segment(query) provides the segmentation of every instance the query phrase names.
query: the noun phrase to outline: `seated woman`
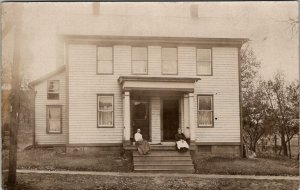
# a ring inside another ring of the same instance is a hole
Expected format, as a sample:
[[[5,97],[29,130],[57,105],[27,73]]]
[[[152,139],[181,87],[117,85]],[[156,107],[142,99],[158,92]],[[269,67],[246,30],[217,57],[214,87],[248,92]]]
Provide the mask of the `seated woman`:
[[[180,152],[185,152],[189,149],[189,145],[187,144],[185,135],[183,134],[181,129],[179,127],[178,132],[175,136],[176,145],[176,149]]]
[[[137,133],[135,133],[134,138],[136,142],[135,144],[137,147],[137,151],[138,149],[139,154],[145,155],[149,153],[150,153],[150,147],[149,143],[145,140],[143,140],[143,138],[141,134],[141,130],[139,129],[137,129]]]

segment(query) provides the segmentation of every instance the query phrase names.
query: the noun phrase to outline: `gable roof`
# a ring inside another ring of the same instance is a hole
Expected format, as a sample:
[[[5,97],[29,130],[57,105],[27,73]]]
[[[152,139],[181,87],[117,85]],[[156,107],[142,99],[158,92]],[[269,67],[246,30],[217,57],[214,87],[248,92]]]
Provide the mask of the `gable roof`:
[[[65,71],[66,69],[66,65],[64,65],[51,72],[33,81],[29,83],[29,86],[35,86],[48,79]]]

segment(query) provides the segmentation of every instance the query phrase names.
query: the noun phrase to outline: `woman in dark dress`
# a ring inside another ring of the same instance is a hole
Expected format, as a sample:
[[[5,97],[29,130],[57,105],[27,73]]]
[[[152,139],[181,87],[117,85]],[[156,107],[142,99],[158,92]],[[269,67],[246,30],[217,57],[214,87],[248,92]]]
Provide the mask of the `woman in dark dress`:
[[[189,149],[189,145],[187,144],[185,135],[183,134],[181,129],[179,127],[178,132],[175,136],[176,145],[176,149],[180,152],[185,152]]]

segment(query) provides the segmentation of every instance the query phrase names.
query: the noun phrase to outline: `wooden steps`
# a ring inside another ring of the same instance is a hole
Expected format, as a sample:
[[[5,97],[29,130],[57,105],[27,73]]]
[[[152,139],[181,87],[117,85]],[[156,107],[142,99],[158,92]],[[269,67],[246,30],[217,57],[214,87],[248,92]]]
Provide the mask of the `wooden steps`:
[[[136,150],[134,151],[133,152],[133,161],[134,171],[137,172],[165,173],[194,173],[194,167],[191,156],[189,151],[184,153],[180,153],[175,150],[151,150],[151,153],[147,155],[139,155],[139,154]]]

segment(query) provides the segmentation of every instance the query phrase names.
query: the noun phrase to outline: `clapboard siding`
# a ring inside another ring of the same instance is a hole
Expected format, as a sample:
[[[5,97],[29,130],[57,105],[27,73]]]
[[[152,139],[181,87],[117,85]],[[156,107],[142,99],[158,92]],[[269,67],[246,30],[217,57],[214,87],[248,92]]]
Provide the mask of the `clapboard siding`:
[[[160,97],[152,97],[151,100],[151,120],[152,138],[152,142],[155,143],[159,143],[161,140],[161,126],[160,108],[161,110],[160,103]]]
[[[178,47],[178,74],[181,76],[191,76],[196,75],[196,48],[194,47]]]
[[[68,48],[69,80],[69,143],[121,143],[123,138],[123,107],[121,87],[117,81],[120,75],[131,75],[131,46],[114,46],[114,67],[114,73],[111,75],[96,75],[96,45],[71,44]],[[178,77],[198,77],[202,79],[195,86],[195,95],[194,102],[195,124],[197,120],[197,94],[212,94],[214,97],[214,117],[218,119],[214,121],[214,128],[196,128],[196,142],[240,142],[239,90],[238,67],[238,49],[222,47],[212,48],[213,56],[213,76],[196,76],[196,47],[178,47]],[[114,94],[114,128],[97,128],[97,94]],[[161,46],[148,46],[148,72],[147,76],[162,76],[161,71]],[[151,106],[152,142],[160,142],[160,97],[151,97]]]
[[[66,120],[66,87],[65,72],[64,72],[48,79],[49,80],[59,80],[60,82],[59,95],[59,100],[47,100],[47,80],[46,80],[39,84],[35,86],[35,91],[37,92],[35,100],[35,140],[36,144],[40,145],[47,144],[65,144],[66,142],[67,133]],[[46,131],[46,105],[62,105],[62,134],[47,134]]]
[[[69,48],[69,82],[69,129],[70,133],[69,140],[69,144],[92,143],[121,143],[123,138],[123,112],[122,93],[117,80],[121,72],[123,75],[130,74],[131,52],[130,46],[114,46],[114,75],[96,75],[96,45],[70,45]],[[97,128],[97,94],[114,94],[114,128]]]
[[[196,142],[240,142],[240,123],[239,84],[238,61],[238,48],[213,48],[213,76],[201,76],[201,80],[195,85],[195,96],[194,101],[197,106],[197,94],[209,94],[213,95],[214,103],[214,118],[218,118],[214,120],[214,128],[196,128]],[[195,119],[197,123],[197,107],[195,107]]]

